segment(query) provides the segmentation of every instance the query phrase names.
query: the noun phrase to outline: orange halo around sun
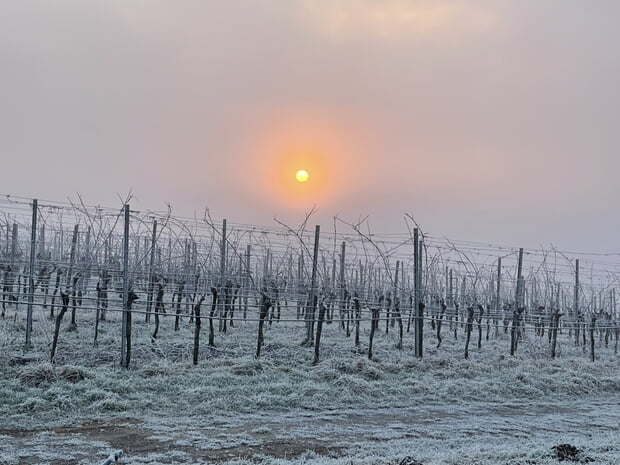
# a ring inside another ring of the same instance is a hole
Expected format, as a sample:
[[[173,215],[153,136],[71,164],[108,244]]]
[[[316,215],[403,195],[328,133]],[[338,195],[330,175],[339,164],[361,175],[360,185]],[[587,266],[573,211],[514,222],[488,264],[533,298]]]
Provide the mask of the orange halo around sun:
[[[293,211],[305,211],[313,205],[329,205],[343,197],[350,197],[360,183],[364,164],[358,163],[366,152],[365,135],[373,132],[360,129],[354,118],[320,111],[311,108],[282,111],[272,114],[261,114],[259,120],[243,140],[243,150],[252,166],[247,172],[247,184],[252,187],[255,198],[268,205]],[[268,180],[260,183],[253,182],[257,178]]]

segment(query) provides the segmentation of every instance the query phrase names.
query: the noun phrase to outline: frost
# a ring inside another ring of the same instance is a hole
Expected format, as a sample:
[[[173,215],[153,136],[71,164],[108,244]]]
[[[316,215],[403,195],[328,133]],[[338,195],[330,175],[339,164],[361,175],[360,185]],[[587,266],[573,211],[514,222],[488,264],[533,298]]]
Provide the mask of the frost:
[[[320,363],[312,365],[312,349],[299,347],[304,327],[278,323],[266,328],[263,357],[254,359],[255,323],[241,322],[224,335],[217,333],[215,349],[203,346],[198,366],[191,364],[193,326],[185,324],[176,332],[164,316],[155,348],[150,339],[151,326],[137,319],[133,324],[134,354],[131,370],[118,368],[118,321],[112,313],[102,328],[107,332],[95,349],[91,344],[92,328],[86,314],[82,317],[80,331],[62,339],[57,365],[50,365],[45,343],[32,349],[27,363],[9,365],[8,361],[22,356],[19,346],[5,343],[0,369],[0,464],[101,463],[114,450],[123,448],[125,455],[119,464],[192,464],[395,465],[408,456],[425,465],[545,465],[558,463],[551,447],[570,443],[600,464],[620,464],[620,451],[616,446],[620,414],[620,361],[611,349],[601,349],[594,364],[565,335],[559,340],[561,358],[549,359],[545,342],[529,334],[514,358],[507,356],[509,338],[503,334],[484,342],[482,349],[470,348],[469,360],[462,359],[463,341],[447,333],[440,349],[434,349],[432,333],[427,335],[427,352],[422,360],[414,358],[411,338],[406,337],[402,351],[394,347],[395,339],[380,332],[374,336],[374,361],[368,361],[364,348],[369,334],[363,327],[360,349],[334,325],[325,325]],[[45,340],[47,320],[40,319],[32,340]],[[0,320],[0,333],[8,330],[9,320]]]

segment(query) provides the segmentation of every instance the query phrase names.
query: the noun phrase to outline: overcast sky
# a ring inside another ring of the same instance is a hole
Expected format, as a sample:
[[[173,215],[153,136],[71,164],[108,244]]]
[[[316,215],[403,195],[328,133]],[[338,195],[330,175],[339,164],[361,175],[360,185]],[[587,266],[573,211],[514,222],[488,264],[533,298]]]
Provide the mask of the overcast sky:
[[[620,251],[619,173],[620,111],[620,1],[554,1],[280,0],[192,1],[124,0],[0,0],[0,151],[2,158],[2,193],[60,201],[79,192],[88,203],[117,206],[117,194],[135,193],[135,208],[161,209],[169,201],[180,215],[210,207],[213,216],[237,222],[273,224],[273,216],[297,225],[314,203],[320,211],[313,221],[329,226],[335,213],[351,221],[370,214],[370,225],[377,231],[406,231],[403,215],[410,212],[431,235],[527,247],[552,244],[572,250]],[[294,171],[305,167],[310,173],[308,184],[295,183]]]

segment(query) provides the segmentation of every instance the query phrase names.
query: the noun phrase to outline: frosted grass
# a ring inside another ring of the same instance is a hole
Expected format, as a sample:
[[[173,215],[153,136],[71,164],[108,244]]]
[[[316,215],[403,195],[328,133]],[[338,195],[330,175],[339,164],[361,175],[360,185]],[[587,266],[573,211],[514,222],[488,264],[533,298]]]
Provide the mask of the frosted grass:
[[[470,359],[463,359],[464,339],[460,328],[456,342],[446,323],[443,347],[434,349],[434,336],[427,330],[425,358],[414,358],[412,335],[406,335],[403,350],[397,350],[394,334],[376,333],[373,361],[366,358],[368,330],[362,329],[362,347],[357,349],[335,324],[324,326],[320,364],[312,366],[312,349],[300,347],[304,326],[276,323],[265,328],[265,345],[260,360],[255,360],[255,324],[240,323],[226,334],[216,333],[216,349],[206,347],[207,332],[203,332],[199,366],[191,365],[193,326],[185,323],[179,332],[173,332],[170,319],[163,319],[158,340],[154,345],[149,339],[151,327],[137,321],[134,325],[134,352],[131,370],[119,369],[118,320],[105,322],[98,347],[93,347],[90,321],[78,319],[78,333],[61,333],[57,365],[48,364],[49,339],[42,330],[48,322],[37,320],[34,349],[24,352],[11,320],[0,321],[0,429],[43,431],[98,422],[137,428],[162,449],[133,455],[126,463],[211,463],[209,453],[219,452],[217,463],[236,464],[264,463],[287,464],[395,464],[407,454],[426,464],[524,465],[528,460],[539,465],[557,463],[550,454],[551,445],[572,441],[600,463],[620,463],[620,452],[612,448],[617,441],[618,418],[612,417],[613,406],[620,405],[620,363],[612,348],[599,348],[599,359],[592,364],[582,349],[574,346],[565,333],[559,342],[560,358],[549,359],[547,341],[527,333],[515,357],[508,356],[509,338],[503,334],[470,349]],[[59,443],[37,433],[27,443],[4,433],[6,446],[0,446],[0,463],[94,463],[86,457],[105,456],[120,445],[67,432],[57,434]],[[308,443],[308,452],[296,450],[292,457],[283,458],[261,453],[259,446],[275,440]],[[512,415],[521,419],[517,425],[505,424]],[[239,456],[221,456],[226,448]],[[335,450],[320,449],[320,444],[329,444]],[[14,452],[21,445],[27,444],[27,450]],[[415,424],[408,423],[408,415],[415,417]],[[71,453],[60,451],[64,443]]]

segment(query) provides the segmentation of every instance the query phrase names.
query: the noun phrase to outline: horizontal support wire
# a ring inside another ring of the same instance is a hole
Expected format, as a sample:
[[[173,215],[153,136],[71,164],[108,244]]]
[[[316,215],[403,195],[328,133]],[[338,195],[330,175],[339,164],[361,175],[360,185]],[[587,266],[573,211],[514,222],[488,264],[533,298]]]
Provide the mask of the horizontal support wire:
[[[226,320],[256,322],[262,296],[266,296],[279,305],[281,323],[307,323],[318,319],[294,316],[310,308],[313,232],[311,225],[258,225],[229,222],[224,236],[221,219],[213,220],[206,209],[199,217],[178,216],[171,211],[130,210],[127,277],[130,290],[139,298],[130,312],[137,315],[153,315],[159,290],[167,313],[158,313],[160,317],[191,318],[196,299],[206,295],[200,320],[208,320],[213,288],[219,295],[214,320],[224,320],[225,299],[235,299],[234,310],[255,313],[247,318],[226,316]],[[70,294],[69,310],[92,311],[105,310],[114,313],[122,312],[123,256],[123,204],[116,208],[85,204],[81,199],[64,201],[38,200],[36,237],[30,237],[33,199],[0,195],[0,304],[3,314],[15,311],[15,318],[24,318],[27,299],[37,311],[50,310],[52,297],[56,311],[60,309],[61,293]],[[420,320],[412,304],[414,296],[413,236],[410,232],[372,233],[367,225],[354,225],[335,219],[333,231],[323,231],[318,249],[314,296],[338,316],[330,320],[337,323],[358,321],[372,322],[372,309],[380,309],[379,321],[395,321],[394,308],[387,308],[386,301],[399,302],[402,321]],[[523,313],[520,317],[520,330],[550,329],[554,311],[562,312],[559,328],[589,327],[594,317],[596,330],[618,329],[620,320],[616,302],[616,288],[620,288],[620,252],[600,253],[572,252],[551,247],[523,248]],[[437,322],[444,302],[447,306],[442,320],[449,323],[458,315],[461,325],[468,307],[484,306],[483,320],[513,321],[519,247],[455,239],[432,234],[422,234],[422,282],[419,296],[425,305],[423,321]],[[29,271],[30,250],[36,250],[33,274]],[[575,261],[579,259],[579,283],[575,281]],[[34,282],[34,295],[27,292],[29,280]],[[354,296],[359,300],[360,310],[352,309]],[[155,221],[158,227],[153,241],[152,233]],[[341,244],[345,244],[345,256],[341,257]],[[498,262],[501,257],[501,267],[498,280]],[[71,245],[75,236],[75,254]],[[580,313],[574,312],[577,303]]]

